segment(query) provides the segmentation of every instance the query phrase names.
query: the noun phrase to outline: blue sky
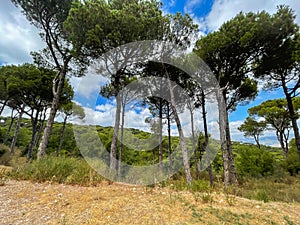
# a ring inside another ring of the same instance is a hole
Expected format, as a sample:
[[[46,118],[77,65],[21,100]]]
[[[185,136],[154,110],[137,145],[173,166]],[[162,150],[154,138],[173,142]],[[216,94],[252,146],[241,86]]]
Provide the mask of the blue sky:
[[[214,1],[210,0],[195,1],[185,0],[175,0],[171,1],[163,0],[164,7],[166,8],[168,12],[173,13],[180,12],[184,13],[187,12],[190,14],[194,14],[198,16],[199,17],[204,17],[208,15],[212,8],[213,4]]]
[[[294,10],[297,16],[296,21],[300,25],[300,7],[299,0],[253,0],[251,1],[239,0],[161,0],[164,4],[163,9],[164,13],[173,13],[180,12],[189,14],[199,26],[201,35],[218,29],[224,22],[232,18],[241,11],[247,12],[251,11],[255,12],[265,10],[270,13],[276,12],[276,5],[283,4],[290,5]],[[0,5],[0,64],[18,64],[26,62],[33,62],[29,52],[39,50],[45,46],[39,37],[38,32],[24,17],[17,8],[13,6],[10,0],[1,0]],[[102,77],[90,75],[83,79],[72,78],[71,80],[73,85],[77,91],[77,96],[75,100],[85,107],[86,114],[103,125],[112,125],[114,120],[114,112],[115,108],[113,102],[106,102],[104,99],[98,98],[99,86],[108,81]],[[247,109],[252,106],[257,105],[266,100],[283,97],[281,90],[271,92],[265,91],[260,92],[257,98],[247,106],[239,106],[236,111],[230,114],[230,123],[233,140],[249,142],[253,142],[252,138],[244,138],[242,133],[237,130],[247,115]],[[149,113],[148,109],[140,110],[138,115],[135,111],[128,111],[127,126],[143,129],[145,125],[144,119]],[[266,132],[266,140],[264,144],[277,145],[273,132]],[[183,117],[183,123],[188,124],[188,120]]]

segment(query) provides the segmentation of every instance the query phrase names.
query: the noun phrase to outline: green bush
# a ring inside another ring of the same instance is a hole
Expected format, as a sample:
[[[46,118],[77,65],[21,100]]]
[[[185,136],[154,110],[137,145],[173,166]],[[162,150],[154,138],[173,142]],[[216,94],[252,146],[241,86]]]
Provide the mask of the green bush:
[[[271,153],[267,151],[259,149],[256,147],[241,146],[238,150],[238,154],[236,158],[236,163],[237,171],[242,175],[249,175],[255,177],[259,177],[273,174],[274,171],[275,161]]]
[[[8,166],[9,164],[10,159],[11,161],[10,151],[9,147],[2,144],[0,144],[0,165],[3,165]]]
[[[300,170],[300,164],[298,154],[295,143],[295,139],[292,139],[289,145],[290,146],[288,155],[286,160],[285,161],[285,165],[284,165],[286,169],[290,174],[292,176],[299,174]]]
[[[11,176],[18,179],[30,180],[40,182],[50,181],[53,182],[69,184],[88,185],[94,184],[104,179],[94,171],[91,168],[84,160],[80,159],[61,157],[52,157],[48,156],[40,160],[34,161],[30,164],[26,164],[13,170]]]

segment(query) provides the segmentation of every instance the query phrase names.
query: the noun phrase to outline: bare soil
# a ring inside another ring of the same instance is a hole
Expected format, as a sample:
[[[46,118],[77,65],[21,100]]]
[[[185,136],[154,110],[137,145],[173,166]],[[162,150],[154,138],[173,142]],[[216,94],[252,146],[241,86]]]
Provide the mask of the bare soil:
[[[114,184],[104,183],[96,187],[85,187],[46,183],[34,183],[27,181],[19,181],[7,180],[3,186],[0,186],[0,224],[6,225],[29,224],[116,224],[179,224],[260,224],[300,224],[300,203],[287,203],[271,202],[265,203],[227,195],[220,193],[203,193],[181,192],[175,191],[169,188],[156,188],[129,186],[118,184]]]

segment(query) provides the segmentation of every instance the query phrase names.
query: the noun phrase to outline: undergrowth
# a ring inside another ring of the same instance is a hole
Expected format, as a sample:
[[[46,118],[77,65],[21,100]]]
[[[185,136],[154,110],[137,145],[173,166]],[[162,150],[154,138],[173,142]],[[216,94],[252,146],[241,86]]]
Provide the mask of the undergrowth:
[[[29,180],[39,182],[44,182],[48,181],[52,182],[68,184],[75,184],[85,186],[91,185],[95,185],[103,180],[104,178],[94,171],[83,159],[79,159],[63,157],[53,157],[49,156],[39,160],[34,161],[31,163],[25,164],[20,166],[13,169],[10,175],[12,178],[24,180]]]

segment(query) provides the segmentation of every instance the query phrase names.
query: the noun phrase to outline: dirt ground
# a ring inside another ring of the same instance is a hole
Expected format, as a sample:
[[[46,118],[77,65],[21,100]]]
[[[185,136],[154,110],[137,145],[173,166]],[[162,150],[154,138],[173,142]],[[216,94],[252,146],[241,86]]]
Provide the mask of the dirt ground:
[[[0,186],[0,224],[6,225],[29,224],[126,224],[179,224],[258,224],[300,224],[300,203],[283,203],[273,202],[265,203],[222,194],[223,193],[203,193],[181,192],[175,191],[168,188],[159,188],[139,187],[104,183],[96,187],[84,187],[45,183],[34,183],[27,181],[17,181],[7,180],[4,186]]]

